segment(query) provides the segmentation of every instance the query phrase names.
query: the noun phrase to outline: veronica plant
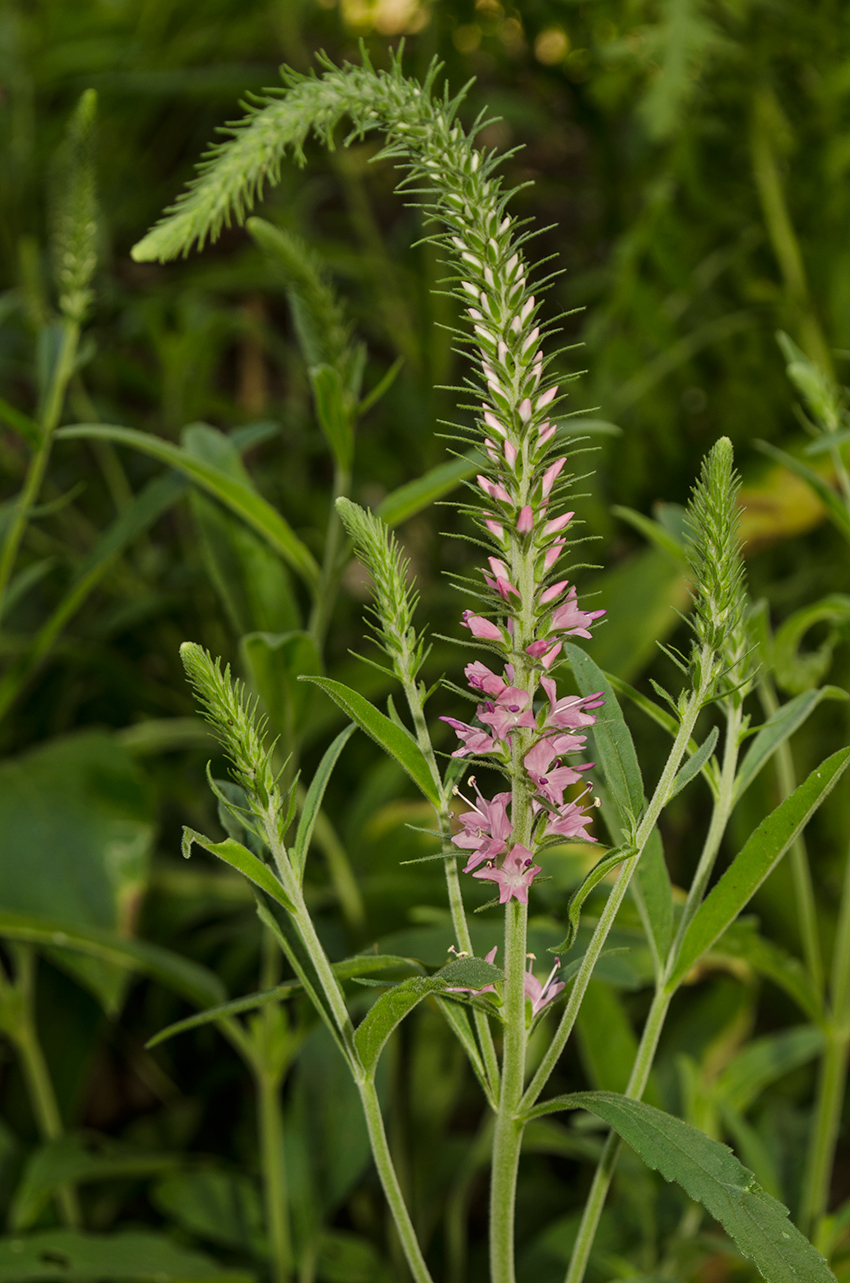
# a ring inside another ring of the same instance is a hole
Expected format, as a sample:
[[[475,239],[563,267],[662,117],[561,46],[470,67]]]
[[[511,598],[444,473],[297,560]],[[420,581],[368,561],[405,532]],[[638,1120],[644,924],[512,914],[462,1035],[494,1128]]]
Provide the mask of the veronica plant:
[[[493,1116],[490,1191],[490,1272],[493,1283],[514,1283],[516,1183],[524,1132],[530,1120],[556,1110],[588,1109],[724,1224],[742,1252],[771,1280],[831,1278],[824,1261],[728,1150],[679,1119],[640,1102],[670,1002],[685,976],[727,929],[850,763],[850,748],[833,755],[760,826],[711,892],[705,896],[732,806],[791,728],[779,718],[767,722],[738,766],[754,665],[736,520],[736,484],[730,443],[722,439],[708,456],[689,509],[687,554],[693,580],[693,639],[688,653],[668,652],[683,676],[677,695],[658,690],[661,705],[629,691],[673,739],[655,787],[647,790],[614,686],[575,639],[589,640],[605,610],[584,608],[564,570],[576,523],[568,503],[572,433],[557,416],[560,399],[549,338],[523,252],[531,234],[511,215],[494,156],[473,145],[481,120],[465,131],[458,116],[462,98],[435,94],[436,64],[422,85],[405,77],[397,58],[388,72],[376,72],[364,58],[363,66],[324,67],[317,77],[284,72],[285,89],[270,93],[209,155],[196,182],[134,250],[135,258],[167,260],[215,237],[232,218],[241,221],[289,152],[300,162],[311,130],[330,147],[337,124],[348,118],[354,139],[378,129],[388,137],[383,152],[405,170],[404,188],[432,219],[468,323],[458,337],[469,352],[473,425],[457,429],[483,460],[464,507],[483,557],[479,575],[461,581],[465,641],[487,655],[467,663],[465,677],[476,711],[470,719],[444,716],[458,743],[442,768],[426,712],[426,640],[415,624],[416,597],[401,548],[381,519],[340,497],[337,513],[374,582],[374,635],[406,700],[409,722],[390,703],[387,717],[359,692],[322,676],[310,678],[401,765],[434,809],[458,956],[434,974],[401,981],[382,993],[355,1027],[343,981],[382,964],[372,956],[332,963],[319,938],[303,893],[304,868],[328,778],[351,729],[331,745],[297,811],[296,793],[281,786],[250,701],[200,646],[183,645],[187,673],[233,764],[239,794],[218,792],[232,835],[221,843],[187,829],[184,853],[196,842],[241,871],[257,888],[258,910],[347,1063],[362,1101],[374,1159],[411,1273],[418,1283],[432,1278],[396,1173],[374,1081],[379,1058],[392,1032],[419,1001],[433,997],[463,1046]],[[589,1092],[540,1099],[565,1047],[615,919],[631,888],[655,962],[655,995],[626,1094]],[[527,970],[528,899],[554,845],[600,843],[601,857],[565,909],[566,937],[557,957],[574,950],[582,904],[612,877],[586,948],[567,969],[557,963],[545,981]],[[702,773],[714,795],[712,820],[686,901],[677,916],[657,826],[666,805]],[[505,923],[502,954],[473,958],[463,880],[491,883]],[[579,1232],[570,1277],[582,1278],[619,1144],[612,1138],[603,1153]],[[564,1007],[532,1075],[527,1064],[530,1034],[559,1001]],[[721,757],[716,725],[699,745],[693,735],[706,709],[725,726]],[[607,848],[592,823],[604,793]],[[591,736],[596,763],[586,760]]]

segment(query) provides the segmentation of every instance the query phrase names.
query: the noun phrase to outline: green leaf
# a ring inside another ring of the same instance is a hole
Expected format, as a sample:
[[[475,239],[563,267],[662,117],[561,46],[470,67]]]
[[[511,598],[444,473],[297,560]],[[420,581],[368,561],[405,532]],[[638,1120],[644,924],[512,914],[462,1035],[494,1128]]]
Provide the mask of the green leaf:
[[[41,438],[41,431],[38,424],[28,416],[4,400],[0,397],[0,421],[15,431],[35,450],[39,445]]]
[[[687,612],[691,602],[687,577],[680,561],[653,547],[646,548],[597,577],[584,581],[583,598],[587,603],[595,593],[608,611],[605,624],[595,632],[592,644],[592,654],[600,668],[631,682],[657,657],[659,641],[664,641],[680,623],[678,612]]]
[[[8,1215],[8,1227],[11,1232],[22,1232],[35,1224],[54,1192],[63,1186],[124,1178],[145,1177],[175,1166],[181,1160],[178,1154],[135,1153],[105,1141],[102,1137],[66,1135],[39,1147],[28,1158],[14,1195]]]
[[[322,431],[330,447],[338,468],[345,472],[350,470],[354,452],[354,434],[350,408],[339,370],[327,363],[310,367],[309,371],[317,417]]]
[[[823,1002],[808,972],[800,961],[774,942],[758,934],[756,919],[748,918],[733,922],[713,946],[706,958],[708,962],[728,959],[745,962],[759,975],[771,981],[786,992],[804,1013],[817,1023],[824,1019]]]
[[[718,729],[715,725],[703,743],[683,765],[673,780],[667,799],[668,802],[686,787],[703,769],[713,754],[719,735]]]
[[[796,1068],[807,1063],[820,1052],[824,1044],[824,1036],[821,1030],[810,1025],[787,1029],[755,1039],[746,1045],[721,1072],[713,1087],[714,1096],[742,1114],[746,1112],[765,1088]]]
[[[280,1002],[303,988],[301,980],[291,980],[269,989],[240,997],[207,1009],[195,1015],[173,1023],[157,1032],[144,1046],[149,1049],[179,1034],[224,1018],[254,1010],[270,1002]],[[341,979],[347,979],[378,971],[397,968],[401,966],[417,968],[419,964],[412,960],[394,955],[369,954],[348,959],[333,965],[334,973]]]
[[[217,499],[259,533],[268,543],[304,580],[311,589],[316,585],[319,575],[318,565],[306,546],[301,542],[281,514],[256,492],[210,464],[192,457],[188,452],[161,438],[139,431],[118,426],[97,424],[79,424],[56,431],[59,438],[106,440],[129,446],[158,459],[188,476],[190,480]]]
[[[807,720],[811,713],[823,699],[848,699],[848,694],[839,687],[827,686],[817,690],[804,692],[794,697],[776,711],[757,732],[742,763],[735,781],[733,804],[737,803],[779,746],[784,742]]]
[[[43,946],[57,954],[76,953],[109,965],[146,975],[203,1008],[221,1002],[225,995],[224,987],[216,975],[206,968],[163,947],[144,941],[125,938],[112,931],[91,926],[85,927],[72,926],[65,920],[0,910],[0,938]]]
[[[7,853],[17,852],[19,857],[0,859],[0,909],[52,919],[64,929],[94,927],[129,936],[134,912],[148,881],[155,827],[151,796],[135,762],[112,734],[86,730],[54,740],[0,764],[0,825]],[[102,960],[63,953],[56,961],[92,991],[107,1011],[119,1009],[127,983],[126,971],[105,967]]]
[[[301,622],[300,612],[295,599],[290,575],[279,554],[262,538],[217,501],[193,487],[190,496],[190,505],[201,536],[201,548],[208,573],[238,636],[258,631],[285,632],[298,628]],[[206,424],[196,423],[184,428],[181,437],[184,448],[195,459],[217,469],[248,490],[253,490],[252,481],[241,459],[238,440]]]
[[[262,1254],[265,1248],[262,1207],[255,1183],[246,1176],[210,1169],[191,1172],[175,1172],[158,1181],[151,1194],[151,1200],[163,1215],[190,1233],[214,1243],[240,1251]]]
[[[295,980],[285,982],[273,988],[234,999],[210,1008],[165,1027],[159,1031],[145,1043],[146,1049],[150,1049],[181,1033],[212,1023],[224,1018],[256,1009],[270,1002],[279,1002],[302,989],[301,981]]]
[[[632,885],[632,891],[650,938],[650,943],[654,950],[658,975],[667,958],[672,940],[674,911],[671,881],[664,857],[664,851],[660,833],[656,826],[652,832],[638,863]]]
[[[583,1108],[603,1119],[636,1151],[648,1166],[659,1171],[666,1180],[679,1182],[689,1197],[702,1204],[728,1233],[744,1256],[752,1261],[769,1283],[834,1283],[834,1277],[823,1258],[790,1221],[785,1207],[765,1192],[727,1147],[686,1123],[648,1104],[602,1091],[558,1097],[535,1108],[528,1116],[533,1118],[564,1109]]]
[[[0,1238],[0,1283],[45,1283],[60,1279],[68,1283],[86,1283],[108,1279],[110,1283],[254,1283],[255,1276],[244,1271],[225,1270],[204,1254],[177,1245],[164,1235],[142,1231],[121,1232],[108,1235],[66,1230],[48,1230],[25,1236]]]
[[[761,451],[783,465],[802,480],[807,483],[823,504],[829,518],[846,539],[850,539],[850,516],[841,498],[825,478],[812,468],[788,453],[764,441],[756,441],[756,447]]]
[[[308,789],[299,821],[291,857],[296,876],[302,880],[307,855],[314,828],[319,815],[326,788],[335,765],[341,752],[356,728],[353,724],[339,734],[326,751]]]
[[[452,1000],[437,996],[436,1000],[438,1007],[466,1053],[475,1074],[491,1105],[495,1106],[496,1102],[492,1098],[492,1091],[488,1081],[485,1067],[468,1014],[462,1005]]]
[[[772,651],[773,668],[777,684],[790,694],[795,695],[812,689],[820,683],[828,671],[835,646],[850,623],[850,597],[836,592],[795,612],[782,623],[774,637]],[[807,631],[817,624],[827,624],[827,632],[822,642],[814,649],[801,654],[801,643]]]
[[[642,513],[625,506],[615,505],[611,509],[612,514],[629,524],[662,551],[683,563],[687,564],[684,544],[675,538],[663,525]]]
[[[239,842],[230,837],[221,842],[217,843],[187,826],[183,827],[182,852],[185,858],[189,858],[193,844],[197,844],[237,870],[274,899],[292,914],[296,912],[295,908],[278,879],[269,867]]]
[[[295,743],[304,735],[317,696],[315,690],[298,681],[304,675],[321,675],[322,660],[314,637],[306,630],[297,629],[285,633],[251,632],[240,638],[240,650],[254,687],[260,696],[274,733],[281,735],[287,744]]]
[[[480,451],[474,450],[464,455],[434,467],[417,479],[401,486],[387,495],[375,510],[375,514],[392,527],[397,526],[451,492],[463,481],[475,475],[482,467],[484,456]]]
[[[644,803],[644,789],[637,757],[631,735],[624,720],[613,688],[604,673],[582,649],[573,644],[567,644],[564,648],[581,695],[585,696],[601,691],[605,700],[604,708],[598,713],[592,732],[597,755],[604,771],[605,778],[626,830],[641,813]]]
[[[401,983],[385,993],[376,1001],[355,1032],[355,1044],[365,1071],[370,1075],[374,1073],[383,1048],[394,1030],[416,1005],[429,995],[439,993],[451,987],[477,990],[504,978],[504,973],[498,968],[479,958],[465,958],[452,961],[430,977],[416,977]]]
[[[557,956],[565,955],[572,947],[575,942],[579,927],[581,908],[586,898],[612,869],[634,854],[634,848],[627,846],[621,846],[603,856],[585,877],[580,885],[573,893],[570,899],[567,912],[567,923],[568,931],[564,940],[556,946],[547,951]]]
[[[674,990],[698,959],[713,945],[739,913],[806,825],[823,800],[831,791],[850,763],[850,748],[846,748],[829,757],[768,817],[761,823],[703,902],[686,931],[676,968],[668,983],[670,991]]]
[[[328,678],[305,676],[302,680],[313,682],[329,695],[347,715],[385,751],[400,764],[427,799],[436,807],[440,804],[440,793],[424,756],[416,743],[409,734],[380,712],[363,696],[339,682]]]
[[[622,1092],[626,1089],[637,1051],[637,1040],[622,999],[611,986],[596,979],[591,979],[577,1017],[576,1024],[581,1061],[591,1086],[608,1091]]]
[[[393,1276],[388,1265],[381,1260],[373,1243],[367,1239],[347,1231],[337,1230],[323,1230],[319,1237],[317,1255],[317,1277],[325,1283],[390,1283]]]

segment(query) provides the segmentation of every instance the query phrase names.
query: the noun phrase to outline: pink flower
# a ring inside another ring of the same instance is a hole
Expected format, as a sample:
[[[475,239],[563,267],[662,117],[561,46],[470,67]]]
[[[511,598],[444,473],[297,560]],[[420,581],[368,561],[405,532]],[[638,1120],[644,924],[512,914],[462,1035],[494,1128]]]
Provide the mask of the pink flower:
[[[453,752],[452,756],[460,758],[471,753],[478,755],[496,751],[499,747],[498,742],[483,730],[464,723],[454,718],[444,716],[440,718],[454,729],[461,742],[461,747]]]
[[[544,572],[548,572],[558,559],[562,550],[566,544],[566,539],[558,539],[546,550],[544,561]]]
[[[558,533],[566,527],[574,516],[574,512],[569,512],[551,520],[544,525],[543,532],[544,537],[548,538],[552,534]]]
[[[522,844],[517,844],[505,858],[501,867],[494,866],[476,870],[472,876],[478,879],[494,881],[499,887],[499,902],[504,905],[513,897],[522,903],[528,903],[528,889],[537,873],[541,871],[541,866],[533,865],[531,852]]]
[[[464,872],[470,872],[482,862],[494,859],[506,851],[506,840],[510,837],[512,826],[507,814],[507,808],[511,800],[510,792],[499,793],[489,802],[482,796],[473,778],[477,801],[467,803],[472,808],[458,817],[463,829],[452,837],[452,842],[460,849],[470,852]]]
[[[490,670],[486,665],[479,661],[475,661],[466,666],[465,674],[468,684],[473,688],[493,697],[499,696],[506,687],[506,682]]]
[[[492,499],[509,504],[513,503],[510,496],[501,484],[492,482],[487,478],[482,475],[478,475],[477,480],[480,487],[485,494]]]
[[[556,433],[556,424],[546,421],[540,425],[538,432],[538,446],[542,446],[548,443]]]
[[[466,609],[463,613],[462,622],[472,633],[476,637],[481,639],[500,642],[504,641],[502,630],[493,622]]]
[[[592,841],[597,840],[585,832],[586,828],[592,821],[592,816],[585,813],[577,802],[568,802],[559,809],[557,815],[551,815],[547,822],[546,836],[558,836],[568,839],[577,837]]]
[[[540,594],[539,601],[541,605],[550,603],[559,597],[567,586],[570,581],[564,580],[551,585]]]
[[[558,700],[556,684],[552,678],[542,676],[541,683],[550,701],[550,710],[547,715],[545,727],[565,730],[572,730],[584,726],[592,725],[596,719],[595,715],[585,710],[596,708],[604,704],[601,691],[584,697],[570,696]]]
[[[542,480],[542,498],[548,499],[555,481],[566,463],[566,456],[563,456],[550,465],[544,473]]]
[[[533,530],[534,524],[534,514],[530,505],[525,505],[521,510],[517,522],[517,532],[523,535],[528,534]]]
[[[479,720],[492,727],[493,732],[498,739],[504,740],[510,731],[518,727],[536,727],[536,719],[533,713],[528,707],[531,698],[529,693],[513,686],[508,686],[500,694],[494,704],[478,710]]]
[[[559,641],[542,657],[541,662],[543,666],[548,669],[552,664],[562,649],[563,643]]]
[[[524,765],[538,793],[553,805],[559,807],[563,805],[563,790],[582,778],[578,770],[561,764],[558,754],[571,748],[580,748],[583,744],[583,737],[567,736],[557,736],[540,740],[525,756]]]
[[[498,540],[504,540],[504,528],[502,524],[493,520],[488,519],[484,521],[486,527]]]
[[[607,612],[601,610],[589,612],[581,611],[578,607],[575,587],[571,587],[566,600],[553,614],[551,621],[551,627],[553,631],[563,631],[572,636],[592,637],[589,629],[591,624]]]
[[[525,997],[531,1001],[532,1016],[536,1016],[546,1005],[554,1000],[565,989],[565,982],[552,983],[560,967],[560,961],[556,959],[556,963],[546,981],[542,984],[530,970],[526,972],[524,984]]]
[[[485,574],[485,581],[489,587],[499,592],[505,601],[508,601],[509,595],[514,594],[518,599],[520,594],[514,585],[510,582],[508,570],[502,561],[490,556],[488,560],[495,579]]]

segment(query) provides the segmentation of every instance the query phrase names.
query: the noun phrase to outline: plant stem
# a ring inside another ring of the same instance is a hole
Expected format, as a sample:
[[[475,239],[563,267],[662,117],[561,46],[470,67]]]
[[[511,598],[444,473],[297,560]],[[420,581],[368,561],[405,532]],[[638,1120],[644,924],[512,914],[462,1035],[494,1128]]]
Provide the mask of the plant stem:
[[[494,1131],[489,1217],[491,1283],[514,1283],[514,1232],[516,1189],[523,1130],[520,1109],[525,1073],[526,1033],[524,992],[526,956],[527,906],[512,898],[507,905],[505,923],[505,977],[503,996],[504,1039],[500,1096]]]
[[[621,1145],[619,1137],[612,1131],[607,1138],[588,1194],[570,1262],[564,1283],[581,1283],[585,1272]],[[625,1094],[627,1098],[640,1099],[646,1086],[660,1035],[672,996],[659,986],[656,991],[645,1025]]]
[[[737,767],[742,710],[735,700],[727,708],[724,754],[719,788],[700,858],[675,937],[646,1020],[625,1094],[629,1098],[640,1099],[644,1092],[674,990],[667,988],[665,981],[675,968],[687,928],[702,900],[732,808]],[[620,1149],[620,1139],[612,1132],[608,1136],[589,1191],[565,1283],[582,1283]]]
[[[416,1283],[433,1283],[418,1242],[417,1237],[401,1189],[391,1156],[384,1126],[383,1119],[374,1083],[370,1078],[357,1084],[367,1125],[371,1148],[378,1173],[399,1237],[410,1271]]]
[[[820,944],[816,907],[810,866],[804,838],[800,835],[794,842],[789,852],[803,956],[813,984],[818,994],[824,990],[824,968]],[[780,798],[783,802],[794,792],[797,782],[790,745],[785,740],[776,751],[775,768]],[[759,684],[759,696],[767,718],[772,716],[780,707],[771,681],[766,676]]]
[[[635,834],[634,853],[625,860],[610,893],[584,956],[556,1033],[522,1100],[523,1111],[534,1105],[555,1067],[568,1040],[595,966],[629,886],[635,868],[669,795],[669,791],[686,750],[704,700],[705,691],[699,690],[689,696],[675,740],[661,776]]]
[[[50,455],[53,433],[59,422],[67,385],[72,374],[79,336],[79,324],[66,319],[63,324],[59,350],[39,421],[41,439],[31,458],[23,486],[15,502],[13,514],[0,551],[0,618],[2,617],[4,600],[22,539],[28,523],[30,511],[37,501]]]
[[[54,1141],[64,1135],[64,1128],[50,1075],[36,1029],[34,1008],[35,990],[35,956],[30,946],[20,945],[15,948],[17,967],[16,986],[21,999],[20,1016],[14,1037],[21,1059],[21,1064],[36,1122],[43,1142]],[[81,1215],[76,1190],[70,1185],[62,1185],[57,1191],[57,1202],[62,1219],[68,1228],[77,1229],[81,1224]]]
[[[831,973],[831,1015],[827,1031],[827,1043],[821,1062],[811,1136],[804,1177],[800,1213],[800,1227],[812,1237],[828,1208],[830,1185],[845,1093],[850,1045],[850,851],[848,851],[841,897]]]
[[[279,1075],[259,1065],[256,1072],[258,1095],[258,1122],[266,1217],[272,1260],[272,1277],[275,1283],[287,1283],[291,1276],[292,1257],[288,1218],[288,1204],[283,1139],[283,1127],[280,1094],[281,1083]]]
[[[727,708],[723,761],[718,796],[713,808],[709,827],[698,864],[679,923],[665,972],[669,976],[678,958],[686,932],[703,899],[732,810],[739,749],[739,736],[742,718],[742,708],[736,700]]]

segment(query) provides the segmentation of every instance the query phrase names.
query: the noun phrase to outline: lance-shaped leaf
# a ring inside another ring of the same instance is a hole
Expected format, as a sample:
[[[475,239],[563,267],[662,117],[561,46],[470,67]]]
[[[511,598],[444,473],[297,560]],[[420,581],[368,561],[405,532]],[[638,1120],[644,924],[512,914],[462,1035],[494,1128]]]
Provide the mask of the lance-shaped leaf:
[[[701,905],[686,931],[676,968],[668,983],[669,991],[675,989],[697,960],[707,951],[734,920],[803,829],[850,763],[850,748],[846,748],[829,757],[769,816],[762,822]]]
[[[823,1000],[802,963],[779,945],[758,934],[756,919],[744,918],[733,923],[714,945],[705,959],[706,963],[723,962],[727,960],[744,961],[759,975],[770,980],[785,991],[805,1014],[817,1023],[824,1019]]]
[[[342,750],[355,730],[355,726],[351,725],[339,734],[326,751],[307,791],[296,834],[292,855],[292,861],[297,877],[302,878],[307,854],[313,831],[319,815],[325,791],[336,762]]]
[[[718,729],[715,725],[703,743],[681,768],[672,782],[667,799],[669,801],[685,788],[703,769],[713,753],[718,739]]]
[[[140,450],[181,471],[192,481],[217,499],[259,533],[304,580],[312,588],[317,583],[319,572],[315,559],[279,512],[254,490],[201,459],[196,458],[172,443],[150,434],[119,426],[96,424],[79,424],[59,430],[56,435],[68,439],[91,439],[112,441]]]
[[[604,708],[599,712],[592,732],[598,758],[602,766],[609,789],[620,813],[624,827],[628,831],[632,820],[639,816],[644,804],[644,789],[637,757],[631,735],[624,720],[613,688],[604,673],[582,649],[572,644],[567,644],[565,650],[581,695],[585,696],[602,691],[605,701]]]
[[[354,437],[351,408],[339,370],[327,363],[311,367],[309,371],[317,417],[321,428],[339,468],[347,472],[351,466],[354,450]]]
[[[185,858],[190,857],[192,845],[196,844],[222,860],[241,873],[262,890],[272,897],[292,914],[296,913],[295,907],[278,879],[269,867],[239,842],[231,837],[217,843],[185,825],[183,830],[182,851]]]
[[[440,805],[440,795],[427,761],[413,738],[401,727],[380,712],[363,696],[338,681],[323,677],[305,676],[301,680],[313,682],[326,692],[353,721],[401,765],[426,798],[436,807]]]
[[[666,1180],[678,1182],[690,1197],[701,1204],[725,1229],[745,1257],[752,1261],[769,1283],[834,1283],[834,1277],[821,1255],[789,1220],[787,1209],[758,1185],[752,1172],[745,1168],[727,1147],[687,1123],[645,1103],[607,1092],[589,1092],[562,1096],[544,1103],[529,1112],[531,1118],[566,1109],[583,1108],[607,1122],[640,1156],[647,1165],[659,1171]]]
[[[66,1134],[38,1148],[28,1158],[14,1195],[8,1216],[9,1227],[14,1233],[28,1229],[35,1224],[56,1190],[67,1185],[149,1176],[175,1167],[181,1160],[178,1154],[139,1153],[108,1143],[98,1136],[97,1140]]]
[[[451,492],[463,481],[475,475],[481,468],[484,457],[480,451],[473,450],[459,457],[435,466],[420,477],[399,487],[384,498],[374,513],[390,526],[397,526]]]
[[[0,938],[70,951],[149,976],[199,1006],[205,1007],[222,1001],[225,995],[224,987],[216,975],[206,968],[163,947],[144,941],[124,937],[110,930],[93,926],[77,926],[61,920],[3,910],[0,914]]]
[[[355,1032],[355,1042],[364,1070],[370,1075],[374,1073],[383,1048],[393,1031],[417,1004],[431,994],[439,993],[451,988],[477,990],[504,978],[504,973],[497,967],[479,958],[462,958],[450,962],[431,977],[417,977],[401,983],[381,996],[369,1011]]]
[[[585,877],[570,899],[567,914],[567,935],[561,943],[547,951],[557,956],[565,955],[572,947],[578,932],[582,905],[589,894],[614,868],[635,854],[634,847],[624,846],[616,849],[601,858]]]
[[[243,1270],[222,1269],[210,1256],[174,1243],[167,1235],[145,1231],[133,1231],[99,1234],[68,1230],[47,1230],[24,1236],[0,1238],[0,1283],[44,1283],[48,1280],[74,1280],[109,1279],[111,1283],[195,1283],[255,1283],[256,1276]]]
[[[245,1013],[270,1003],[282,1001],[304,988],[300,980],[290,980],[266,990],[242,996],[173,1023],[157,1032],[144,1046],[149,1049],[179,1034],[224,1018]],[[414,960],[395,955],[369,954],[348,959],[333,965],[333,971],[340,980],[367,975],[375,972],[403,967],[421,970],[421,965]]]
[[[816,690],[806,691],[790,700],[776,711],[757,732],[741,765],[735,783],[734,802],[738,801],[777,748],[799,728],[823,699],[848,699],[847,693],[837,687],[827,686]]]
[[[830,519],[833,523],[846,538],[850,539],[850,517],[843,501],[827,479],[813,468],[786,452],[764,441],[756,441],[756,447],[777,461],[802,480],[807,483],[823,504]]]

